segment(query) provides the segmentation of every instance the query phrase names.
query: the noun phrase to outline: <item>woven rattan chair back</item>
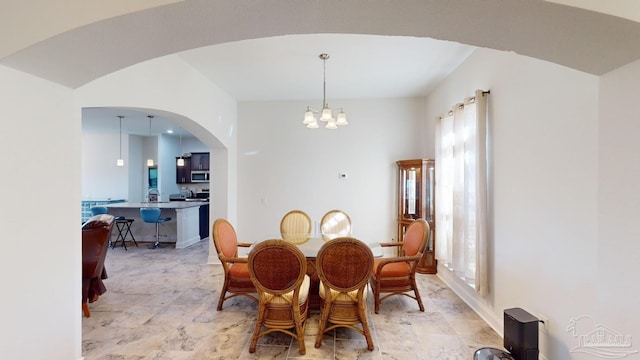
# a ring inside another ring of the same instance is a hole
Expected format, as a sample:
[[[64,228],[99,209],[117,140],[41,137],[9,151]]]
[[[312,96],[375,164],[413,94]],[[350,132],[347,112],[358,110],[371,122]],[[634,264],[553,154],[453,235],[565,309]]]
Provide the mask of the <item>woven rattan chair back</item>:
[[[281,220],[280,225],[280,231],[283,240],[293,243],[301,243],[307,241],[311,235],[312,227],[312,222],[310,216],[302,210],[292,210],[285,214]]]
[[[339,237],[351,236],[351,219],[343,210],[332,210],[323,215],[320,225],[320,231],[324,240],[327,241]]]
[[[257,288],[263,291],[278,295],[292,291],[301,284],[306,273],[306,258],[296,246],[283,241],[282,240],[267,240],[255,245],[249,256],[249,268],[251,276]]]
[[[339,327],[349,328],[365,336],[369,350],[373,350],[374,346],[368,324],[366,312],[366,300],[365,293],[367,289],[366,285],[371,273],[373,264],[373,254],[370,248],[363,242],[351,237],[338,237],[325,243],[318,252],[316,263],[316,267],[322,288],[321,293],[321,316],[315,346],[320,347],[324,333]],[[359,324],[360,328],[355,326]]]
[[[238,257],[238,246],[249,247],[250,244],[238,242],[234,227],[226,219],[216,219],[212,227],[212,234],[214,245],[220,261],[223,267],[225,278],[217,306],[217,310],[221,312],[224,301],[240,295],[245,296],[257,302],[259,300],[254,295],[256,292],[255,287],[251,281],[246,257],[242,258]]]
[[[304,329],[305,321],[308,315],[308,294],[309,280],[306,274],[307,264],[305,256],[295,245],[279,239],[263,241],[255,245],[249,254],[248,260],[250,276],[258,292],[259,298],[258,316],[249,349],[250,353],[255,352],[257,342],[260,337],[275,331],[281,332],[296,338],[299,344],[299,352],[302,356],[306,353],[304,342]]]

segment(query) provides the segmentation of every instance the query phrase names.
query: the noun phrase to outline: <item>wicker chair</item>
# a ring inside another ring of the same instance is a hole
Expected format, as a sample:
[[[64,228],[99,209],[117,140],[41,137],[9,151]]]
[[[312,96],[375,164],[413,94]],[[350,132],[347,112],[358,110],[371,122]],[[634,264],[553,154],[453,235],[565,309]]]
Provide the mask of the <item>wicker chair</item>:
[[[375,310],[375,314],[379,313],[380,304],[382,300],[394,295],[405,295],[417,301],[421,312],[425,310],[415,280],[416,267],[425,250],[429,229],[428,223],[422,219],[417,219],[407,227],[403,242],[381,243],[381,246],[402,246],[402,255],[390,258],[376,258],[374,261],[373,271],[370,278],[370,284],[374,294]],[[387,293],[387,295],[381,297],[381,293]],[[413,296],[407,292],[413,291]]]
[[[323,215],[320,225],[320,231],[324,240],[327,241],[339,237],[351,236],[351,220],[349,216],[343,211],[339,210],[332,210]]]
[[[219,258],[223,266],[225,279],[223,285],[217,307],[218,312],[222,310],[223,302],[231,298],[241,295],[245,296],[257,302],[256,290],[250,278],[250,274],[248,268],[247,258],[242,258],[238,257],[238,247],[250,247],[251,243],[239,243],[233,226],[226,219],[217,219],[214,223],[212,229],[214,245]]]
[[[281,235],[283,240],[293,243],[302,243],[308,240],[311,234],[312,228],[312,221],[308,214],[300,210],[292,210],[285,214],[281,220],[280,227]]]
[[[250,274],[259,296],[259,309],[255,327],[250,344],[249,352],[254,354],[258,339],[263,336],[276,331],[287,334],[297,339],[299,346],[299,352],[302,356],[306,353],[304,342],[304,328],[308,313],[308,296],[310,280],[306,274],[307,262],[302,252],[294,245],[282,240],[266,240],[255,245],[248,257]]]
[[[366,304],[367,282],[371,274],[373,263],[373,254],[369,246],[352,237],[339,237],[325,243],[318,252],[316,266],[320,280],[321,313],[318,332],[315,344],[316,348],[321,346],[324,333],[339,327],[351,329],[365,336],[368,350],[373,350],[374,346],[368,324],[366,312]],[[361,323],[361,328],[354,326]],[[327,323],[332,323],[328,327]]]

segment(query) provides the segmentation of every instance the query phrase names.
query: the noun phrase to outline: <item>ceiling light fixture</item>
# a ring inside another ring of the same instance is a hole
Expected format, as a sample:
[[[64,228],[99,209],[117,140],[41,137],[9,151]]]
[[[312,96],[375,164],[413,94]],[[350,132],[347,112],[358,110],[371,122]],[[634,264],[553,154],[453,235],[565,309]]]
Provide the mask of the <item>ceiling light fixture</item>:
[[[117,166],[119,167],[123,167],[124,165],[124,161],[122,157],[122,119],[125,117],[121,115],[118,116],[119,120],[119,157],[117,160]]]
[[[146,116],[149,118],[149,137],[151,137],[151,123],[153,117],[154,119],[154,116],[150,115]],[[153,167],[154,165],[154,161],[152,158],[148,158],[150,159],[147,159],[147,166],[149,167]]]
[[[329,59],[329,54],[323,53],[318,56],[323,62],[323,106],[321,111],[320,111],[308,106],[304,116],[303,124],[307,125],[307,127],[313,129],[319,127],[316,115],[320,115],[319,121],[327,122],[325,127],[328,129],[335,129],[339,126],[343,126],[348,125],[345,113],[342,108],[331,110],[326,101],[326,60]],[[334,118],[334,112],[338,112],[336,116]]]

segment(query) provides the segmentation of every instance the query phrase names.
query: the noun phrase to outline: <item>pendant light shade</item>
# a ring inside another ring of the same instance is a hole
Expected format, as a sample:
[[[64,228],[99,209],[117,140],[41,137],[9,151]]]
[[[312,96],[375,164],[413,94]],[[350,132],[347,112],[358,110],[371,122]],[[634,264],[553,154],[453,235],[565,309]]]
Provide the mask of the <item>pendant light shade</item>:
[[[146,116],[149,118],[149,137],[151,137],[151,124],[152,118],[155,116],[150,115]],[[147,166],[149,167],[153,167],[154,165],[154,161],[152,158],[148,158],[150,159],[147,159]]]
[[[119,121],[119,157],[117,160],[116,164],[119,168],[124,166],[124,161],[122,155],[122,119],[125,117],[120,115],[119,117],[118,115]]]

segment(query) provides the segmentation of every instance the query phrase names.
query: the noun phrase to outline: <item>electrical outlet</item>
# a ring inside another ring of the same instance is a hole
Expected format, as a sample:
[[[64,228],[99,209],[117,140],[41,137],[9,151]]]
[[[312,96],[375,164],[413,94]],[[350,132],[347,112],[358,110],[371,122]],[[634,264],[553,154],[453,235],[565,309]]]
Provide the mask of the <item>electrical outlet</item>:
[[[540,323],[539,324],[539,328],[543,334],[548,334],[549,326],[549,318],[547,315],[540,313],[539,313],[537,317],[538,317]]]

